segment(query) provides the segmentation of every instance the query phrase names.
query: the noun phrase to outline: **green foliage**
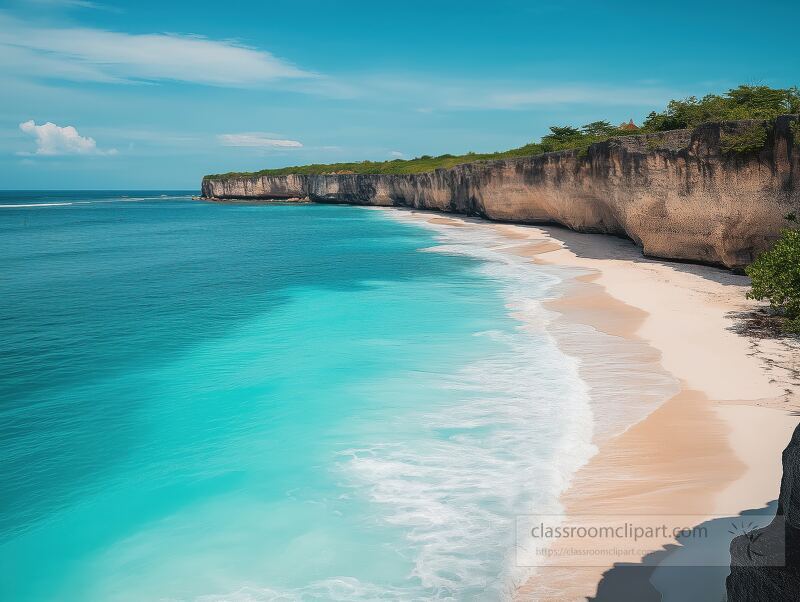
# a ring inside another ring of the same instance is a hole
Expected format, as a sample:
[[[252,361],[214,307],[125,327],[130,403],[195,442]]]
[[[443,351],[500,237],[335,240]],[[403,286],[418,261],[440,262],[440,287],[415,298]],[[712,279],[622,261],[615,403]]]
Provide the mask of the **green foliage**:
[[[752,86],[742,85],[722,95],[709,94],[700,99],[693,96],[682,100],[673,100],[669,102],[666,110],[660,113],[652,112],[645,121],[642,129],[648,131],[663,131],[696,127],[702,123],[720,121],[751,119],[773,119],[779,115],[800,112],[800,90],[796,87],[785,89],[773,89],[766,86]]]
[[[383,162],[366,161],[329,164],[315,164],[262,170],[257,172],[235,172],[206,176],[206,178],[228,178],[262,176],[276,176],[294,174],[308,175],[321,174],[410,174],[432,171],[436,169],[446,169],[469,162],[503,159],[535,155],[545,152],[539,144],[530,144],[522,147],[501,152],[489,153],[476,153],[458,156],[450,154],[446,154],[434,157],[427,155],[408,160],[397,159]]]
[[[791,131],[794,145],[800,147],[800,120],[795,120],[789,126]]]
[[[756,152],[764,148],[768,135],[766,128],[760,124],[753,124],[741,130],[733,133],[722,132],[720,139],[720,148],[723,153],[728,154],[743,154]]]
[[[608,121],[601,121],[588,124],[579,129],[569,126],[551,126],[550,133],[542,137],[539,145],[543,152],[552,152],[566,150],[577,150],[580,157],[588,155],[588,149],[591,144],[605,141],[613,137],[628,136],[640,133],[636,130],[626,130],[613,126]]]
[[[551,133],[544,136],[541,141],[545,143],[546,141],[556,143],[567,142],[582,136],[581,131],[571,126],[551,126],[550,129]]]
[[[578,128],[571,126],[552,126],[549,133],[536,142],[508,151],[485,153],[470,152],[463,155],[446,154],[435,157],[425,155],[409,160],[396,159],[382,162],[365,161],[330,164],[318,164],[261,170],[257,172],[235,172],[205,176],[209,178],[228,178],[273,175],[306,174],[411,174],[449,168],[468,162],[504,159],[565,150],[575,150],[579,157],[587,156],[590,145],[616,137],[694,127],[704,122],[749,119],[772,119],[780,114],[800,113],[800,90],[796,87],[785,89],[773,89],[766,86],[740,86],[722,95],[708,95],[699,100],[695,97],[670,101],[665,111],[651,113],[640,130],[621,129],[606,121],[595,121]],[[721,141],[724,152],[733,153],[752,152],[763,147],[767,133],[762,130],[726,136]],[[795,123],[791,125],[796,144],[800,143],[800,127]],[[662,142],[658,139],[647,139],[648,148],[653,151]]]
[[[779,239],[771,249],[760,254],[752,264],[745,269],[752,282],[752,290],[747,294],[749,298],[769,301],[771,307],[785,315],[787,319],[786,329],[790,331],[800,333],[800,230],[794,226],[783,230]],[[792,214],[786,218],[796,224],[797,220],[796,215]]]
[[[664,134],[659,134],[657,135],[652,135],[648,137],[646,142],[648,150],[652,151],[656,150],[662,146],[664,142]]]
[[[581,129],[582,133],[589,136],[601,137],[606,136],[613,136],[617,128],[611,125],[608,121],[596,121],[585,125]]]

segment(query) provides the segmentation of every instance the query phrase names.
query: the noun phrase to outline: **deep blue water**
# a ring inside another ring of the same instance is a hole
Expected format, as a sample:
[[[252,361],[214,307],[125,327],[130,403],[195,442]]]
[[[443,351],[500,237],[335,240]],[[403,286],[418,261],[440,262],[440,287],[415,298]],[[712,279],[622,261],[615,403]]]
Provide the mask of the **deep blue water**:
[[[214,204],[190,200],[191,192],[0,192],[0,591],[0,600],[27,601],[350,599],[498,599],[506,593],[513,574],[513,515],[553,506],[563,479],[558,460],[578,435],[567,426],[582,410],[586,395],[574,369],[543,330],[523,328],[507,307],[520,294],[533,303],[558,281],[552,274],[528,274],[523,283],[516,267],[473,251],[469,240],[443,240],[441,235],[380,211],[354,207]]]

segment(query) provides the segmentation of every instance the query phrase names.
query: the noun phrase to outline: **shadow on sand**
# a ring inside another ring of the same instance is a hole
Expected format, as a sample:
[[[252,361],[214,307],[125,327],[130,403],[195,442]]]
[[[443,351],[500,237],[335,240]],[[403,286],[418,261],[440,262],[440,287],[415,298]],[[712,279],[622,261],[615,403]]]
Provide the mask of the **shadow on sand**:
[[[732,527],[748,523],[748,517],[762,517],[775,515],[777,507],[777,499],[762,508],[744,511],[737,516],[718,518],[702,523],[696,527],[706,527],[708,532],[720,535],[709,539],[679,539],[677,544],[669,545],[642,558],[640,563],[632,564],[619,563],[604,573],[594,597],[587,598],[591,602],[617,602],[621,600],[635,600],[639,602],[721,602],[726,600],[726,578],[730,572],[730,543],[735,535],[730,533]]]
[[[747,277],[733,272],[727,268],[699,263],[672,259],[654,258],[643,255],[642,248],[629,239],[623,237],[605,234],[580,233],[558,225],[535,226],[545,232],[551,237],[562,242],[567,249],[582,258],[605,260],[626,260],[638,263],[666,264],[678,271],[698,276],[725,285],[743,285],[749,281]]]

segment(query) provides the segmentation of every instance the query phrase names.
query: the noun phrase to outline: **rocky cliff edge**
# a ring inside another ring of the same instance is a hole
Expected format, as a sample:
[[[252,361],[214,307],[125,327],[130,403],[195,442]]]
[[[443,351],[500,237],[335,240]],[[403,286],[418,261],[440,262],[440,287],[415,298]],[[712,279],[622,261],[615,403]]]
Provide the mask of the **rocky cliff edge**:
[[[777,237],[788,213],[800,211],[800,115],[785,115],[771,121],[752,120],[704,124],[694,129],[623,137],[592,145],[586,152],[565,151],[512,159],[470,163],[424,173],[397,175],[352,174],[221,176],[205,177],[202,183],[202,196],[213,200],[307,198],[313,202],[406,207],[452,212],[517,223],[557,223],[575,230],[627,236],[641,246],[646,255],[678,260],[686,260],[739,268],[749,263]]]

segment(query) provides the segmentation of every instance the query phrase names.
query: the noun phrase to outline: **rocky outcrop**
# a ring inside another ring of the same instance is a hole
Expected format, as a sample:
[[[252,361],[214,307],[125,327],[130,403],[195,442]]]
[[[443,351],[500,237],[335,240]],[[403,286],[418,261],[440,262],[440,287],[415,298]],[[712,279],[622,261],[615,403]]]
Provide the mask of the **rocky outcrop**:
[[[798,426],[782,456],[783,472],[775,520],[768,526],[737,537],[731,542],[731,571],[726,581],[728,602],[786,602],[800,600],[800,426]]]
[[[212,199],[275,199],[306,197],[315,202],[408,207],[446,211],[517,223],[557,223],[579,231],[625,235],[641,246],[646,255],[722,265],[734,268],[749,264],[757,253],[768,247],[785,224],[784,215],[800,208],[800,136],[792,135],[799,117],[786,115],[771,121],[745,121],[705,124],[695,129],[624,137],[592,145],[586,153],[566,151],[513,159],[470,163],[431,172],[405,175],[333,174],[204,178],[202,186],[203,196]],[[762,147],[739,152],[723,152],[724,142],[761,127],[768,133]]]

